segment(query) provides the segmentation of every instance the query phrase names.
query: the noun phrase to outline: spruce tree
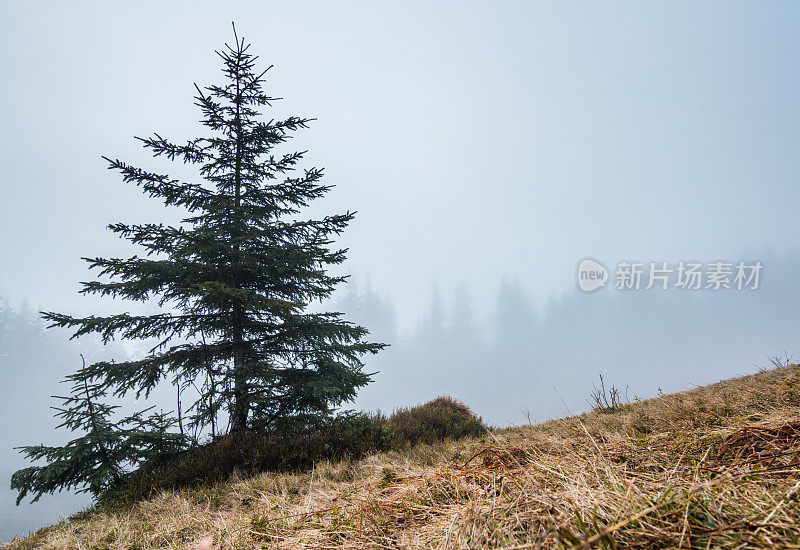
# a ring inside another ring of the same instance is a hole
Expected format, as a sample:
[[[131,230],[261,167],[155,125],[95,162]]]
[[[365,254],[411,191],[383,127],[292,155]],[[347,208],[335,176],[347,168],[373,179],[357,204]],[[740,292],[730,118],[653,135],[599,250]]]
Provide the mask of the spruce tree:
[[[63,420],[58,427],[81,432],[80,436],[59,447],[40,445],[20,447],[21,452],[33,461],[46,460],[46,465],[29,467],[13,473],[10,487],[18,491],[17,506],[28,493],[36,493],[32,501],[36,502],[43,494],[65,489],[75,489],[79,492],[89,492],[96,498],[123,482],[134,467],[172,456],[185,448],[188,441],[184,435],[168,431],[177,422],[163,412],[146,415],[152,407],[118,420],[113,418],[120,405],[109,405],[102,402],[105,393],[102,388],[74,376],[67,379],[73,382],[72,395],[58,398],[62,401],[62,407],[56,407],[56,417]]]
[[[104,157],[121,178],[167,206],[185,208],[186,216],[178,225],[113,223],[109,230],[143,249],[143,254],[127,258],[85,258],[99,274],[97,279],[83,284],[82,293],[158,304],[162,309],[158,314],[75,317],[53,312],[42,313],[52,326],[74,329],[74,338],[97,332],[104,339],[156,339],[157,345],[143,358],[123,362],[101,361],[82,368],[73,379],[121,397],[127,395],[146,396],[165,379],[182,390],[196,389],[197,398],[185,411],[190,428],[217,431],[218,415],[228,419],[229,431],[259,430],[268,431],[305,425],[328,416],[371,380],[360,358],[366,353],[377,353],[384,345],[366,341],[367,329],[344,320],[340,313],[311,311],[310,305],[328,298],[345,277],[328,273],[329,268],[345,261],[346,250],[333,247],[333,239],[344,230],[355,214],[348,212],[311,220],[302,216],[303,208],[332,188],[322,182],[323,169],[300,167],[305,151],[282,151],[282,146],[313,119],[292,116],[278,120],[262,118],[261,113],[277,100],[265,91],[265,71],[256,71],[257,57],[250,53],[250,46],[234,32],[235,42],[217,53],[222,62],[224,83],[196,89],[195,104],[200,108],[207,135],[178,144],[156,134],[138,140],[155,156],[195,166],[199,181],[190,183]]]

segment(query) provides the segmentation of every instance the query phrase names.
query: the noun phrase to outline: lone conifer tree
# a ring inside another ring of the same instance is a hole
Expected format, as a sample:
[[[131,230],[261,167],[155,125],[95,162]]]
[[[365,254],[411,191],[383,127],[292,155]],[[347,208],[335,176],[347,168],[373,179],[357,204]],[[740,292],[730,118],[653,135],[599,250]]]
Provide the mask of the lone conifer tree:
[[[234,31],[235,44],[217,53],[222,60],[225,83],[197,89],[196,102],[211,135],[176,145],[157,134],[140,140],[154,155],[198,166],[203,183],[186,183],[107,158],[111,168],[168,206],[183,207],[189,214],[177,227],[160,224],[129,225],[121,223],[108,226],[115,233],[146,250],[146,255],[123,259],[86,258],[92,268],[99,269],[101,279],[85,283],[81,292],[138,301],[156,300],[164,310],[160,314],[137,316],[126,313],[111,316],[78,318],[51,312],[42,314],[55,326],[75,329],[74,337],[97,332],[104,338],[157,339],[158,343],[145,358],[123,362],[99,362],[83,368],[72,379],[118,395],[146,395],[165,378],[182,388],[197,387],[197,400],[185,411],[191,427],[214,429],[220,409],[227,413],[230,431],[271,430],[329,416],[334,408],[353,398],[357,389],[369,382],[360,356],[379,351],[384,345],[365,341],[366,329],[343,320],[340,313],[313,313],[307,305],[329,296],[344,277],[330,275],[325,268],[343,262],[346,250],[331,249],[332,238],[342,232],[353,217],[353,212],[311,220],[300,217],[301,209],[331,188],[321,183],[322,169],[298,169],[305,152],[279,152],[277,148],[312,119],[294,117],[264,121],[258,115],[275,100],[265,92],[265,72],[255,71],[256,58]]]

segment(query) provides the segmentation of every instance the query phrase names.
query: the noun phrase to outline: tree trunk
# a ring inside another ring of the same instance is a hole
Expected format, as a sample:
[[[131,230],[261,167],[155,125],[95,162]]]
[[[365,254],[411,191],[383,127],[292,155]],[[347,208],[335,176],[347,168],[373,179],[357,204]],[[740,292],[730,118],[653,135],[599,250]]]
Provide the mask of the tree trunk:
[[[233,338],[234,350],[233,360],[234,362],[234,396],[233,419],[231,427],[231,432],[238,432],[243,431],[247,428],[248,407],[245,368],[245,363],[242,346],[243,341],[240,314],[235,311],[234,316]]]
[[[241,304],[235,303],[233,314],[233,340],[234,396],[233,419],[231,427],[232,432],[244,431],[247,427],[247,419],[249,411],[249,407],[246,384],[245,361],[243,350],[243,313]],[[242,130],[240,111],[241,99],[239,74],[237,70],[236,81],[236,112],[234,120],[234,127],[236,134],[236,153],[234,176],[234,184],[235,202],[232,229],[232,235],[234,243],[234,263],[232,271],[234,276],[234,287],[239,289],[238,271],[236,263],[240,261],[239,254],[240,248],[238,240],[239,236],[238,226],[240,222],[239,213],[241,202],[242,142]]]

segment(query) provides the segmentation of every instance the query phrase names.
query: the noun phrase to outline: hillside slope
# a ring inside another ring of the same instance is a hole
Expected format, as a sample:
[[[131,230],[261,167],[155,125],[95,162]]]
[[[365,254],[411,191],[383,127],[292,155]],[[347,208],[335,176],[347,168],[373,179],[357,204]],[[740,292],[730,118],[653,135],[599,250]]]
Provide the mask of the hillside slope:
[[[350,463],[323,463],[305,474],[266,474],[205,488],[167,492],[124,509],[89,512],[10,544],[6,548],[111,549],[192,548],[210,536],[214,548],[438,548],[663,547],[701,548],[720,547],[763,548],[800,546],[800,455],[800,366],[794,365],[627,405],[612,413],[595,412],[519,428],[495,430],[483,438],[418,447],[403,453],[384,453]]]

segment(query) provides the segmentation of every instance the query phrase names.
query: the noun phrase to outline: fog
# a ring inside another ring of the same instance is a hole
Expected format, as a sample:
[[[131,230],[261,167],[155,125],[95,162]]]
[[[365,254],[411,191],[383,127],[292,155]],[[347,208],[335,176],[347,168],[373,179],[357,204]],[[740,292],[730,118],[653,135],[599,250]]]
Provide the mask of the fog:
[[[752,372],[771,354],[800,354],[800,250],[796,227],[800,133],[800,82],[796,68],[798,3],[772,3],[767,11],[752,3],[614,4],[505,2],[245,3],[54,3],[18,1],[0,6],[0,127],[0,362],[2,390],[0,541],[42,526],[89,504],[87,497],[61,494],[15,508],[7,478],[25,464],[13,446],[64,441],[48,408],[63,376],[80,366],[80,352],[89,358],[134,356],[140,348],[120,342],[104,349],[96,339],[69,341],[66,333],[44,329],[35,313],[42,310],[88,315],[150,308],[78,295],[79,283],[91,277],[81,256],[120,256],[134,252],[104,228],[108,223],[174,222],[182,217],[107,171],[101,154],[183,177],[187,172],[147,157],[133,138],[157,132],[178,142],[201,134],[192,88],[221,80],[215,50],[231,39],[231,20],[270,69],[268,92],[283,98],[266,117],[296,114],[318,119],[291,144],[309,151],[309,165],[323,166],[332,192],[309,209],[315,215],[354,210],[359,214],[338,244],[349,248],[350,281],[326,307],[343,311],[391,346],[366,364],[374,379],[351,408],[389,411],[447,393],[465,402],[492,425],[505,426],[583,411],[599,373],[634,400]],[[758,289],[705,290],[615,289],[615,275],[621,262],[762,263]],[[588,294],[577,288],[577,265],[585,257],[597,258],[610,272],[606,286]]]

